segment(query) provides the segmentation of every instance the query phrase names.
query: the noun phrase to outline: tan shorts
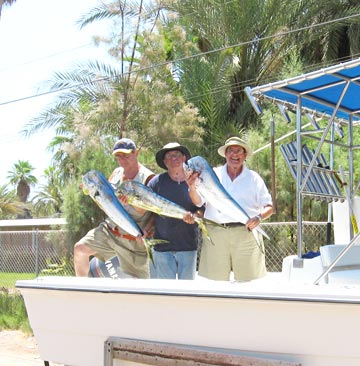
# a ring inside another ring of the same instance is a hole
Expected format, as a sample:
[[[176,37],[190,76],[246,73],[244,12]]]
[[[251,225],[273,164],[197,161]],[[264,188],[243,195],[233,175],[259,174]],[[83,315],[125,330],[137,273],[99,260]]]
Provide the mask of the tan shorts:
[[[135,240],[130,240],[117,236],[109,229],[105,223],[101,223],[99,226],[89,231],[79,242],[88,246],[96,252],[96,257],[103,261],[110,259],[116,255],[118,257],[121,271],[122,271],[136,278],[149,278],[149,262],[146,250],[143,244],[138,242]]]
[[[231,271],[233,271],[235,281],[247,281],[262,277],[266,274],[264,247],[262,236],[258,235],[262,250],[256,241],[253,233],[248,231],[245,226],[239,226],[228,228],[212,225],[207,225],[208,233],[212,240],[213,244],[204,236],[201,250],[199,268],[199,275],[214,280],[229,280]]]

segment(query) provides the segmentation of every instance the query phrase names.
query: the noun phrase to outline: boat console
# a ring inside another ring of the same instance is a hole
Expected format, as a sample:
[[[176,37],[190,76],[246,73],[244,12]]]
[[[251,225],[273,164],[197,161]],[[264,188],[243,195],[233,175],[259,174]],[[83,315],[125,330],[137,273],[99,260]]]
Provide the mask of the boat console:
[[[286,279],[291,282],[302,283],[315,283],[319,277],[322,277],[318,284],[345,285],[360,285],[360,245],[355,245],[349,248],[348,245],[333,244],[320,247],[320,255],[313,258],[302,260],[302,266],[297,266],[297,255],[287,256],[283,261],[282,272]],[[331,265],[331,270],[323,276],[321,275],[330,269]]]

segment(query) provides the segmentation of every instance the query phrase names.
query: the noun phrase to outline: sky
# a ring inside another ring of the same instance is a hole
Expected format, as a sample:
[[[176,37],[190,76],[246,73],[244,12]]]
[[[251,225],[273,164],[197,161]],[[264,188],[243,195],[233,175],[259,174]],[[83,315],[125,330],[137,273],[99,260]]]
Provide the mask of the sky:
[[[47,150],[48,145],[54,135],[54,131],[46,130],[25,138],[20,132],[31,119],[37,116],[55,100],[57,94],[28,98],[46,91],[43,83],[52,78],[54,72],[70,70],[80,64],[85,64],[91,60],[97,60],[105,62],[110,59],[105,48],[95,46],[92,36],[108,34],[109,24],[98,24],[90,25],[82,29],[76,23],[80,17],[98,4],[98,0],[17,0],[12,6],[3,8],[0,19],[0,154],[0,186],[8,183],[7,177],[8,173],[19,160],[28,161],[35,169],[33,173],[41,182],[44,170],[51,164],[51,155]],[[16,101],[23,98],[29,99],[21,101]]]

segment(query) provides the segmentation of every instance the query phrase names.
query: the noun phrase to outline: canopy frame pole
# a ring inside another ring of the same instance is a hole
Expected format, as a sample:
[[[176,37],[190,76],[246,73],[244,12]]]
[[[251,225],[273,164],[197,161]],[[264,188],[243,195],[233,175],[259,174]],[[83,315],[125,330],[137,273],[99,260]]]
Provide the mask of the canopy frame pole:
[[[297,238],[298,260],[294,262],[294,266],[299,267],[303,267],[302,256],[302,206],[303,204],[302,189],[301,185],[302,181],[302,140],[301,136],[302,110],[302,96],[300,95],[297,100],[296,119],[296,126],[297,132],[296,137],[297,155],[297,159],[296,163],[297,167],[296,176],[296,192],[297,214]]]
[[[306,182],[316,161],[317,157],[318,157],[329,131],[334,122],[338,109],[345,95],[350,84],[350,82],[347,82],[344,87],[335,108],[329,121],[325,129],[324,128],[323,134],[316,149],[311,162],[309,166],[305,175],[303,183],[301,187],[301,191],[303,190]],[[301,149],[301,144],[300,147]]]
[[[352,206],[353,202],[354,192],[353,181],[354,177],[353,170],[354,169],[353,162],[354,157],[353,156],[354,147],[353,146],[353,124],[352,117],[350,114],[349,118],[348,135],[348,142],[349,146],[348,151],[348,161],[349,177],[348,181],[349,189],[349,200],[352,202],[348,202],[349,212],[349,219],[351,216],[350,207]],[[354,236],[354,230],[350,219],[349,221],[350,238],[351,240]]]
[[[339,107],[345,95],[350,84],[349,80],[345,85],[330,119],[323,133],[309,166],[306,171],[304,178],[302,180],[302,140],[301,136],[302,110],[302,95],[300,94],[297,99],[296,120],[297,138],[296,136],[297,146],[297,174],[296,191],[297,213],[297,246],[298,258],[294,262],[294,266],[299,267],[303,267],[302,254],[302,239],[303,241],[302,224],[303,192],[307,181],[315,164],[317,158],[320,152],[326,137],[330,129],[333,124]]]

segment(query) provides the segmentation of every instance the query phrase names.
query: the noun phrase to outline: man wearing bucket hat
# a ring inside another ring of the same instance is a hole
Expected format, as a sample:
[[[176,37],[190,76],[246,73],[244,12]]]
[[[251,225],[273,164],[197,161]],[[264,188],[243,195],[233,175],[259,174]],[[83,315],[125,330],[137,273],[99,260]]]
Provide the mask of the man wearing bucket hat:
[[[104,262],[112,269],[114,276],[123,277],[149,278],[149,266],[147,253],[143,244],[117,226],[108,218],[97,227],[91,230],[81,239],[74,245],[74,262],[75,272],[77,276],[86,276],[90,275],[94,276],[94,271],[101,272],[106,276],[106,270],[103,270]],[[113,148],[112,154],[115,158],[119,166],[115,168],[109,178],[109,182],[115,187],[122,183],[125,180],[134,180],[142,183],[146,185],[155,174],[148,169],[138,161],[139,150],[132,139],[126,138],[122,138],[116,142]],[[128,204],[124,197],[120,198],[125,209],[142,229],[147,229],[150,221],[151,213],[143,210],[137,209]],[[96,261],[92,260],[92,265],[88,264],[91,256],[97,257]],[[89,275],[89,268],[91,271]]]
[[[198,207],[193,204],[189,196],[189,188],[186,182],[186,177],[183,169],[183,165],[191,156],[189,150],[184,146],[176,142],[172,142],[167,144],[156,153],[156,160],[158,165],[167,171],[156,176],[149,182],[149,186],[153,191],[171,201],[183,207],[188,211],[183,220],[157,215],[155,217],[155,231],[154,238],[168,241],[168,243],[160,244],[156,245],[153,250],[154,265],[150,264],[152,278],[169,279],[194,279],[195,277],[197,258],[197,250],[199,238],[199,230],[192,217],[192,213],[198,212]]]
[[[214,168],[215,172],[224,188],[242,207],[246,211],[250,218],[246,224],[234,223],[232,218],[223,212],[219,212],[214,206],[207,202],[196,192],[196,183],[197,177],[195,173],[187,181],[190,187],[190,196],[195,204],[199,206],[205,204],[205,210],[204,217],[221,225],[207,225],[212,244],[207,238],[203,238],[203,243],[201,250],[199,268],[199,275],[214,280],[229,280],[232,271],[236,281],[245,281],[263,277],[266,273],[264,248],[262,238],[259,233],[260,248],[251,231],[259,225],[261,221],[271,216],[273,211],[272,206],[272,198],[263,180],[258,173],[248,168],[245,164],[246,159],[252,156],[252,149],[246,142],[238,137],[230,137],[218,150],[218,154],[226,159],[225,165]]]

